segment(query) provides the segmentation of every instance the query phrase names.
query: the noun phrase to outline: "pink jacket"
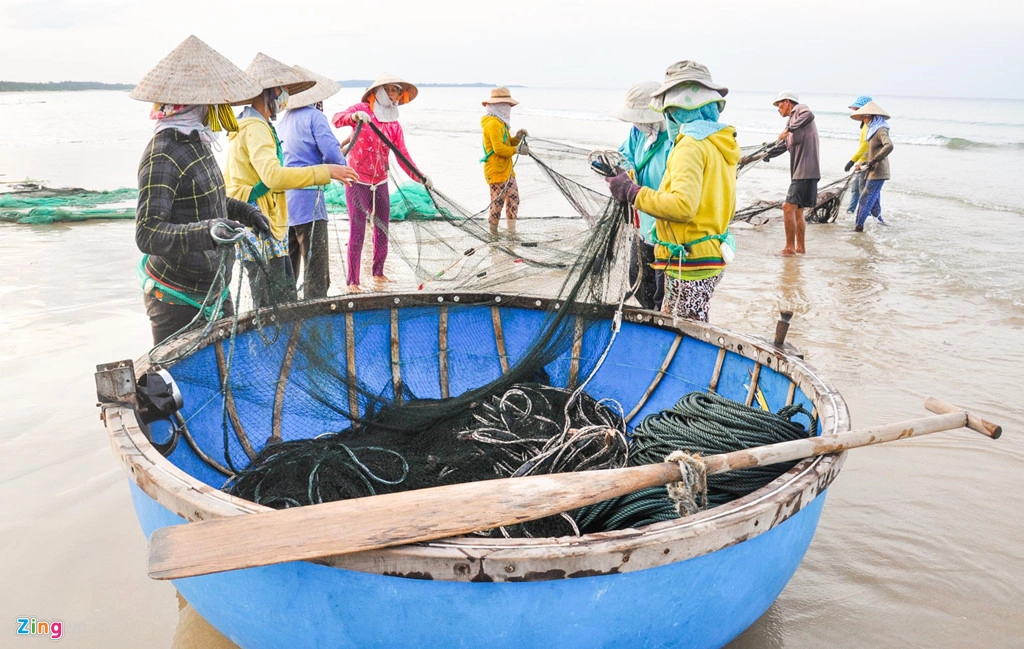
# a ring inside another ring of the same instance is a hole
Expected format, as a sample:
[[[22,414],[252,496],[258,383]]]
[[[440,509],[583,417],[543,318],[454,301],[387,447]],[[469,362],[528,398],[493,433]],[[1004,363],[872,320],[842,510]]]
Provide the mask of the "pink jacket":
[[[368,125],[364,125],[347,157],[348,163],[359,175],[359,182],[375,185],[388,179],[390,149]],[[411,164],[415,165],[405,145],[403,130],[398,122],[380,122],[373,113],[368,103],[363,102],[354,105],[345,110],[335,114],[331,120],[336,129],[346,126],[354,128],[359,124],[351,118],[355,112],[362,111],[370,115],[372,122],[389,139]],[[417,181],[421,181],[421,176],[415,168],[407,166],[399,157],[398,163],[410,177]]]

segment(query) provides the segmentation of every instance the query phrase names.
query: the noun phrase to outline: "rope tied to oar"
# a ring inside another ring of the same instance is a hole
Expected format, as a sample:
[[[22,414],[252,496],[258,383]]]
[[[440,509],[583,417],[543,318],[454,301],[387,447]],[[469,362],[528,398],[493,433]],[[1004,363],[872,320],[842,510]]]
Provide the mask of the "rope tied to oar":
[[[690,516],[706,509],[708,505],[707,482],[707,473],[704,461],[699,454],[690,454],[680,450],[675,450],[665,458],[665,462],[673,462],[678,464],[681,475],[681,479],[666,485],[668,495],[680,517]]]

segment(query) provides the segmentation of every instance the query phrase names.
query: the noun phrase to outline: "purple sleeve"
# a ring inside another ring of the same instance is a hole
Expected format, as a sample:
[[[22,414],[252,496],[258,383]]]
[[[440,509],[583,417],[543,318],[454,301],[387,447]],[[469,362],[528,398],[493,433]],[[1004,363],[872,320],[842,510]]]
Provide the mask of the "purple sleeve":
[[[322,156],[324,163],[332,164],[347,165],[346,159],[341,150],[341,146],[337,138],[331,129],[326,116],[317,111],[313,118],[310,126],[312,135]]]

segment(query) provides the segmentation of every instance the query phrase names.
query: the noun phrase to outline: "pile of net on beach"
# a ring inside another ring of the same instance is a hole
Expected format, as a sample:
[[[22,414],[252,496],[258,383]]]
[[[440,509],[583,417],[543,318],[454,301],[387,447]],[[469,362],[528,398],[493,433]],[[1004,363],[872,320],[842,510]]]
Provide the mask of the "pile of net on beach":
[[[102,219],[134,219],[137,189],[123,188],[111,191],[91,191],[78,188],[49,188],[33,183],[23,183],[11,186],[9,190],[0,193],[0,222],[27,224],[44,224]]]
[[[807,223],[830,223],[835,221],[844,203],[848,188],[852,180],[853,175],[848,175],[819,188],[815,207],[805,209],[804,218]],[[774,210],[781,210],[784,200],[771,201],[759,200],[747,206],[737,209],[732,221],[741,221],[756,225],[762,225],[768,222],[768,218],[764,216],[767,212]]]

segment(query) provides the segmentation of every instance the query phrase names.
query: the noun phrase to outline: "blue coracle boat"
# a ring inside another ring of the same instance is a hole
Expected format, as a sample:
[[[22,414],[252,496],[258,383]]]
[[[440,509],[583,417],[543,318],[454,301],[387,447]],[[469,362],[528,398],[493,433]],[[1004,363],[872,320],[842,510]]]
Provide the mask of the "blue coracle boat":
[[[763,488],[730,503],[688,517],[633,529],[562,538],[456,538],[174,580],[175,586],[206,620],[243,649],[342,647],[490,648],[722,647],[769,609],[798,567],[813,537],[830,483],[840,471],[843,454],[807,458]],[[451,398],[499,377],[524,354],[548,315],[562,305],[549,299],[489,294],[422,293],[346,296],[292,305],[261,314],[262,329],[249,313],[236,324],[221,320],[207,335],[187,334],[162,351],[161,367],[172,376],[181,394],[180,420],[189,422],[175,434],[168,422],[142,423],[135,385],[154,366],[149,359],[98,366],[97,380],[102,414],[114,449],[125,467],[137,515],[147,538],[159,528],[191,521],[265,511],[265,507],[222,493],[225,463],[241,467],[270,439],[294,439],[297,431],[336,432],[351,423],[310,394],[307,361],[297,350],[311,327],[335,343],[334,370],[385,396],[409,390],[423,398]],[[553,385],[573,388],[586,378],[590,395],[617,400],[633,426],[649,414],[669,408],[688,391],[707,390],[748,406],[762,395],[771,411],[798,402],[817,419],[819,435],[849,430],[848,408],[837,391],[797,355],[766,340],[694,322],[677,323],[650,311],[626,308],[613,344],[614,307],[577,305],[571,344],[545,368]],[[365,398],[343,382],[335,386],[335,399],[359,412],[366,407]],[[271,391],[256,391],[254,377],[276,376]],[[229,363],[231,391],[223,390]]]

